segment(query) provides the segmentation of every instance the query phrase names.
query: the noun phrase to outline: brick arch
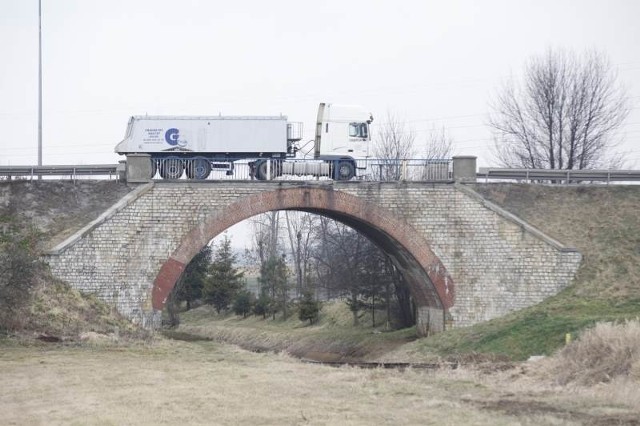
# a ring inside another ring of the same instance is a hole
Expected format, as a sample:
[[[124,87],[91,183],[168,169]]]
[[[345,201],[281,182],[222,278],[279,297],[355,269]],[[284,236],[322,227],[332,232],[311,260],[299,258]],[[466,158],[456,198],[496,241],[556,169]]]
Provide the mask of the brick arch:
[[[186,266],[197,253],[213,238],[235,224],[259,214],[277,210],[298,210],[320,214],[342,222],[364,234],[385,251],[402,273],[418,306],[427,306],[447,310],[454,304],[455,288],[453,280],[440,260],[432,251],[427,241],[411,226],[389,211],[355,196],[329,188],[299,187],[258,193],[246,196],[213,214],[186,235],[179,246],[162,266],[154,282],[152,293],[152,303],[154,310],[162,310],[169,294]]]

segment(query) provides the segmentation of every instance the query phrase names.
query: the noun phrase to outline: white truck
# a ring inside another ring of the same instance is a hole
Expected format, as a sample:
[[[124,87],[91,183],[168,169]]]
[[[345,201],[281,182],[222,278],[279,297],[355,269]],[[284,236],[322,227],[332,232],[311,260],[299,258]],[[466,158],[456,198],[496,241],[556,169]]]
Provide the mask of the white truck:
[[[371,138],[369,127],[373,119],[372,115],[359,106],[354,106],[320,103],[317,117],[315,139],[311,148],[302,156],[304,148],[299,146],[303,134],[302,123],[288,122],[286,116],[134,116],[130,118],[124,140],[116,146],[115,152],[122,155],[137,154],[150,154],[152,178],[157,172],[164,179],[180,179],[185,172],[188,179],[202,180],[207,178],[213,168],[225,168],[228,175],[234,175],[234,163],[242,161],[248,162],[251,177],[262,180],[274,178],[281,175],[316,176],[327,176],[336,180],[350,180],[356,175],[356,159],[368,158]]]

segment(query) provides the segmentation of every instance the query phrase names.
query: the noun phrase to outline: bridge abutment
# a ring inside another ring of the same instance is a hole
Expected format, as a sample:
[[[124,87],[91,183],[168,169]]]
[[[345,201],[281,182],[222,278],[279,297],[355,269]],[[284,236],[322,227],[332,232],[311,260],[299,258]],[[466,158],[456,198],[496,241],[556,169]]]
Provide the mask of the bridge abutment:
[[[445,310],[427,306],[419,306],[416,310],[416,332],[419,337],[426,337],[435,333],[444,331],[445,327]]]

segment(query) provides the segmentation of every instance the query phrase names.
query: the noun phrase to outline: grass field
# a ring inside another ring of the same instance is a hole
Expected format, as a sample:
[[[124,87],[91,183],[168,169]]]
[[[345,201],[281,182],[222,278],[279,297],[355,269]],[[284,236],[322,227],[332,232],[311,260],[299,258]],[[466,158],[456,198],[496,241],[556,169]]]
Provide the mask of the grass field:
[[[213,308],[206,305],[181,314],[182,322],[177,329],[164,332],[168,336],[181,339],[203,338],[225,343],[236,344],[248,350],[256,351],[285,352],[294,356],[322,361],[377,361],[383,359],[388,352],[416,339],[414,328],[384,332],[383,324],[373,329],[370,325],[370,315],[365,313],[361,318],[361,326],[354,327],[352,323],[352,315],[345,303],[341,301],[324,302],[318,322],[311,326],[299,320],[295,310],[285,322],[280,316],[275,320],[254,316],[243,318],[230,313],[217,315]]]
[[[472,424],[477,425],[640,424],[640,398],[637,393],[637,384],[618,381],[596,387],[558,387],[547,377],[538,378],[525,371],[537,368],[527,364],[505,371],[467,369],[427,371],[423,370],[365,370],[349,367],[337,368],[305,363],[281,354],[247,352],[235,346],[209,342],[183,342],[155,339],[146,343],[121,343],[70,345],[25,345],[15,341],[0,340],[0,422],[4,425],[120,425],[124,424],[305,425],[437,424],[442,425]]]

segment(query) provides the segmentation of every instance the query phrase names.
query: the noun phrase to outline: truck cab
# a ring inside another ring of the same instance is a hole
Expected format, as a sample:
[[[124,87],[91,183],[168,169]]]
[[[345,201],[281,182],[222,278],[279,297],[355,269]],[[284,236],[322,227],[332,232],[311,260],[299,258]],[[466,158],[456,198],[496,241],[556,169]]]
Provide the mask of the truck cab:
[[[318,111],[316,128],[314,158],[323,160],[356,159],[366,158],[369,156],[370,136],[369,126],[373,120],[372,115],[361,107],[353,105],[340,105],[328,103],[320,103]]]

